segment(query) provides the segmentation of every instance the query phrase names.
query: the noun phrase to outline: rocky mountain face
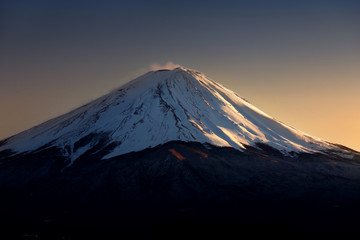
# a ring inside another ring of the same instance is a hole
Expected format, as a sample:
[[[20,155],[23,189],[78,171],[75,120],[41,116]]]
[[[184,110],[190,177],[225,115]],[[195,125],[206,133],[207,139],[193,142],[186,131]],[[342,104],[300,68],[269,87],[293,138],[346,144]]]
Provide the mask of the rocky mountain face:
[[[120,88],[69,113],[44,123],[0,142],[0,192],[1,224],[6,227],[7,237],[30,238],[35,236],[52,239],[61,238],[80,239],[93,236],[111,238],[200,238],[215,236],[224,238],[252,236],[284,238],[337,237],[358,233],[358,218],[360,211],[360,155],[353,150],[307,135],[276,120],[261,111],[236,94],[196,71],[181,67],[170,71],[166,70],[147,73]]]

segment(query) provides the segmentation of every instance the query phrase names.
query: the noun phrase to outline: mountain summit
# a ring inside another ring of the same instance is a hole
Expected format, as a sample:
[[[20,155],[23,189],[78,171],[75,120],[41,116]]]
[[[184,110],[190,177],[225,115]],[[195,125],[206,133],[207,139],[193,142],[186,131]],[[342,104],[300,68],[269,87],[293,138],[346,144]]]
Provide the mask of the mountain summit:
[[[63,154],[71,158],[71,162],[101,142],[102,148],[107,150],[102,158],[106,159],[123,154],[142,150],[160,145],[170,141],[177,141],[207,143],[217,146],[232,147],[241,151],[250,146],[257,147],[258,144],[265,144],[280,151],[284,154],[291,154],[299,152],[312,153],[339,149],[338,147],[303,133],[276,120],[263,112],[235,93],[197,71],[182,67],[171,70],[162,70],[149,72],[104,96],[68,113],[37,126],[5,140],[0,147],[0,151],[7,149],[17,153],[32,151],[41,148],[54,146],[63,149]]]

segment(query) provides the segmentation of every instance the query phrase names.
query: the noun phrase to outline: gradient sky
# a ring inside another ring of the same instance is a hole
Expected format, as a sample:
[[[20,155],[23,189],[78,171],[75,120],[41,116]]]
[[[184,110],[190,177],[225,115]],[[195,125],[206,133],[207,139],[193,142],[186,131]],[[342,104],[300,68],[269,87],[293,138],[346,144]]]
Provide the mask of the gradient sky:
[[[108,92],[148,70],[152,63],[164,64],[169,61],[198,70],[248,99],[253,104],[279,120],[302,131],[329,141],[342,144],[360,151],[360,1],[350,0],[309,0],[195,1],[106,1],[65,1],[35,1],[1,0],[0,7],[0,138],[5,138],[66,112]]]

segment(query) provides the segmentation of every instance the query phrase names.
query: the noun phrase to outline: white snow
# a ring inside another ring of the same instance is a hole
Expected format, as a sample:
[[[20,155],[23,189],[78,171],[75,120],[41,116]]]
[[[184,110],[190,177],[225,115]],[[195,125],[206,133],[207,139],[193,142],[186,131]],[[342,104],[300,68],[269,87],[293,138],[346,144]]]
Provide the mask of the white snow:
[[[18,153],[32,151],[49,143],[54,146],[73,148],[75,142],[89,134],[106,134],[109,140],[108,144],[115,142],[119,145],[109,154],[104,158],[110,158],[115,156],[156,146],[173,140],[192,141],[204,143],[209,143],[219,146],[231,146],[240,150],[244,149],[246,144],[254,146],[258,142],[267,144],[285,153],[293,151],[298,152],[313,152],[336,148],[333,145],[292,128],[276,120],[255,107],[230,90],[194,70],[182,67],[169,71],[159,71],[147,73],[108,94],[66,114],[23,132],[8,139],[7,144],[0,147],[0,151],[10,149]],[[87,146],[83,146],[75,152],[68,153],[71,157],[71,163],[94,144],[89,142]]]

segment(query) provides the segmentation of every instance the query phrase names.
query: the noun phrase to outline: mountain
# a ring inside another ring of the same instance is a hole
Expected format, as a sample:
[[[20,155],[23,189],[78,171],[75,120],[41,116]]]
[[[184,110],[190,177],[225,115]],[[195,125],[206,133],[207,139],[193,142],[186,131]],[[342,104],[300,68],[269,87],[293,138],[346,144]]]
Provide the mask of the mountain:
[[[162,70],[147,73],[102,97],[68,113],[11,137],[0,142],[0,223],[8,229],[6,238],[26,238],[40,236],[44,239],[65,238],[80,239],[98,234],[98,238],[131,237],[151,239],[167,238],[243,237],[247,234],[260,237],[276,236],[277,238],[344,237],[359,233],[357,219],[360,212],[360,154],[354,150],[313,137],[291,127],[269,116],[235,93],[197,71],[181,67],[171,70]]]
[[[245,150],[247,146],[255,146],[259,143],[268,145],[286,154],[302,152],[312,153],[332,150],[347,153],[352,153],[331,144],[303,133],[276,120],[263,112],[230,90],[210,79],[200,72],[181,67],[171,70],[162,70],[148,73],[132,81],[118,89],[71,112],[51,120],[3,141],[0,151],[8,149],[16,153],[22,153],[36,150],[42,147],[48,147],[55,146],[63,149],[63,154],[71,159],[71,163],[100,142],[104,142],[102,147],[110,149],[101,159],[106,159],[127,153],[139,151],[172,141],[178,141],[208,143],[217,146],[223,146],[232,147],[241,151]]]

